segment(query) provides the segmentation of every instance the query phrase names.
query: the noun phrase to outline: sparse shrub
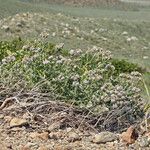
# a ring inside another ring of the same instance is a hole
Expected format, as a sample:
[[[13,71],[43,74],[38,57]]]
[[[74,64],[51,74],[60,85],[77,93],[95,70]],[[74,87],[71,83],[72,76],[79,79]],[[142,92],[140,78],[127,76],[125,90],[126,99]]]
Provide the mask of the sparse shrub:
[[[128,62],[125,60],[112,59],[112,66],[113,64],[115,68],[115,72],[116,74],[125,73],[131,73],[133,71],[137,71],[141,73],[145,70],[144,69],[140,67],[136,64],[129,62]]]
[[[132,107],[134,111],[140,110],[138,105],[141,101],[140,92],[138,85],[141,79],[141,74],[135,70],[136,66],[135,66],[123,61],[118,62],[118,67],[116,61],[112,61],[112,57],[110,51],[104,51],[103,49],[96,47],[89,49],[85,52],[79,49],[75,50],[71,50],[59,49],[52,44],[48,43],[43,43],[39,41],[26,42],[19,40],[11,42],[0,42],[1,62],[1,70],[0,83],[3,88],[13,88],[13,90],[18,90],[22,88],[25,90],[33,89],[40,92],[49,93],[55,97],[55,99],[71,102],[74,101],[77,106],[82,107],[90,108],[93,112],[98,113],[104,111],[108,111],[120,107],[127,106]],[[16,88],[13,87],[18,83]]]

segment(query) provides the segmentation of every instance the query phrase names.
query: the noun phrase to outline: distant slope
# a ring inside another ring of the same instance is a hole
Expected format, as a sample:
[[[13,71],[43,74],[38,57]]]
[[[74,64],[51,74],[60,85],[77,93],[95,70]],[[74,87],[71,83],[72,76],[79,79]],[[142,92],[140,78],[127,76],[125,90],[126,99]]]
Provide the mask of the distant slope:
[[[83,6],[98,6],[104,4],[114,4],[119,2],[119,0],[27,0],[25,1],[38,2],[46,2],[56,4],[63,4],[68,5]]]
[[[12,15],[17,13],[20,12],[27,11],[32,8],[30,4],[17,1],[18,0],[0,0],[0,18],[4,17],[8,15]]]
[[[14,15],[18,13],[27,12],[53,12],[45,3],[45,5],[35,4],[29,3],[25,3],[28,1],[26,0],[0,0],[0,19],[8,16]]]
[[[150,5],[150,0],[120,0],[121,2],[132,3],[143,5],[148,6],[146,5]]]
[[[34,1],[32,0],[0,0],[0,19],[17,14],[18,13],[28,12],[33,13],[33,12],[45,14],[46,13],[62,13],[68,15],[79,17],[106,18],[118,18],[122,19],[136,21],[134,20],[141,21],[146,21],[150,20],[150,14],[149,12],[150,8],[141,8],[141,7],[130,4],[129,5],[119,4],[114,5],[114,4],[110,6],[101,5],[101,7],[96,8],[88,7],[84,7],[84,8],[65,5],[56,5],[58,4],[52,5],[51,3],[47,4],[46,1],[51,1],[53,0],[49,0],[33,0],[36,1],[36,3],[28,3],[32,1]],[[54,0],[53,1],[54,2],[59,0]],[[61,3],[64,0],[60,0]],[[67,1],[69,0],[65,0]],[[76,0],[78,1],[80,0]],[[86,0],[88,1],[90,0]]]

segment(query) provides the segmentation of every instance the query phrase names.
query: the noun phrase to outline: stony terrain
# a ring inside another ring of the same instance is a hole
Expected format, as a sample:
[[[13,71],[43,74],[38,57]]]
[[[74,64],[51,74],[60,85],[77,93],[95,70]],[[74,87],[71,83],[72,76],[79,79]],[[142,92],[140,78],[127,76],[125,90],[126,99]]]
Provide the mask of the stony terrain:
[[[5,108],[0,114],[0,142],[1,150],[86,150],[125,150],[136,150],[140,149],[145,150],[149,150],[150,146],[150,132],[149,127],[147,132],[145,132],[145,126],[141,126],[140,129],[137,125],[136,127],[132,126],[127,129],[127,131],[119,133],[113,133],[106,131],[102,132],[92,131],[84,129],[67,127],[68,128],[61,128],[61,119],[57,122],[50,124],[46,124],[48,123],[43,121],[49,118],[43,118],[45,119],[37,120],[41,117],[45,117],[41,114],[37,115],[37,117],[30,113],[25,113],[20,117],[18,113],[15,118],[12,113],[8,113],[9,107]],[[44,123],[47,127],[43,127]],[[42,122],[40,126],[39,121]],[[32,121],[31,119],[32,116]]]

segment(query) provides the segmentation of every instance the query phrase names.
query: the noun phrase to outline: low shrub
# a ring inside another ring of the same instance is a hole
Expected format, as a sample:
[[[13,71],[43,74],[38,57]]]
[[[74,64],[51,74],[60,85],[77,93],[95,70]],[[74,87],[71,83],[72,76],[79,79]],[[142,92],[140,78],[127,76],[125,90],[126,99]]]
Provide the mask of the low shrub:
[[[39,41],[22,41],[21,39],[10,42],[0,42],[0,49],[1,57],[0,55],[1,68],[0,83],[1,87],[6,88],[11,88],[15,91],[23,89],[23,90],[27,90],[32,89],[44,93],[50,93],[55,99],[60,100],[66,101],[70,103],[74,102],[74,103],[80,107],[85,107],[91,109],[93,112],[98,113],[104,111],[108,111],[120,107],[127,106],[131,106],[136,113],[139,109],[138,105],[141,101],[140,92],[140,88],[137,87],[141,79],[141,75],[133,64],[131,66],[128,62],[112,60],[112,57],[110,51],[104,51],[103,49],[96,47],[82,51],[81,49],[71,50],[66,50],[62,48],[64,44],[55,45],[48,43],[43,43]]]

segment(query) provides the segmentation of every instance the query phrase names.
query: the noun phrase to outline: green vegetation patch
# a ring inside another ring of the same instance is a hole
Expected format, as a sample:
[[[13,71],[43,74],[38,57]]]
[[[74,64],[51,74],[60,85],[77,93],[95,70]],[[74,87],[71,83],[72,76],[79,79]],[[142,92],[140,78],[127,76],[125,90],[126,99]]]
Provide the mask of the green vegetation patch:
[[[4,89],[8,89],[13,91],[25,90],[27,91],[32,89],[43,93],[48,93],[57,100],[61,100],[70,103],[74,102],[74,104],[80,107],[85,107],[96,113],[98,112],[107,111],[117,108],[125,106],[133,107],[136,113],[140,111],[138,104],[141,103],[142,99],[140,95],[140,89],[138,86],[141,81],[141,74],[136,71],[136,67],[130,66],[130,71],[128,70],[120,69],[112,60],[111,52],[95,46],[93,48],[83,51],[80,49],[73,50],[69,50],[63,49],[63,43],[55,45],[48,43],[43,43],[39,41],[23,41],[20,39],[9,42],[0,42],[0,59],[1,65],[0,86]],[[1,92],[1,97],[4,97],[6,93]],[[10,90],[8,94],[11,94]]]
[[[112,59],[112,65],[115,66],[116,72],[116,74],[124,72],[127,73],[131,73],[133,71],[137,71],[141,73],[144,73],[144,69],[138,66],[137,64],[131,63],[125,60]]]

